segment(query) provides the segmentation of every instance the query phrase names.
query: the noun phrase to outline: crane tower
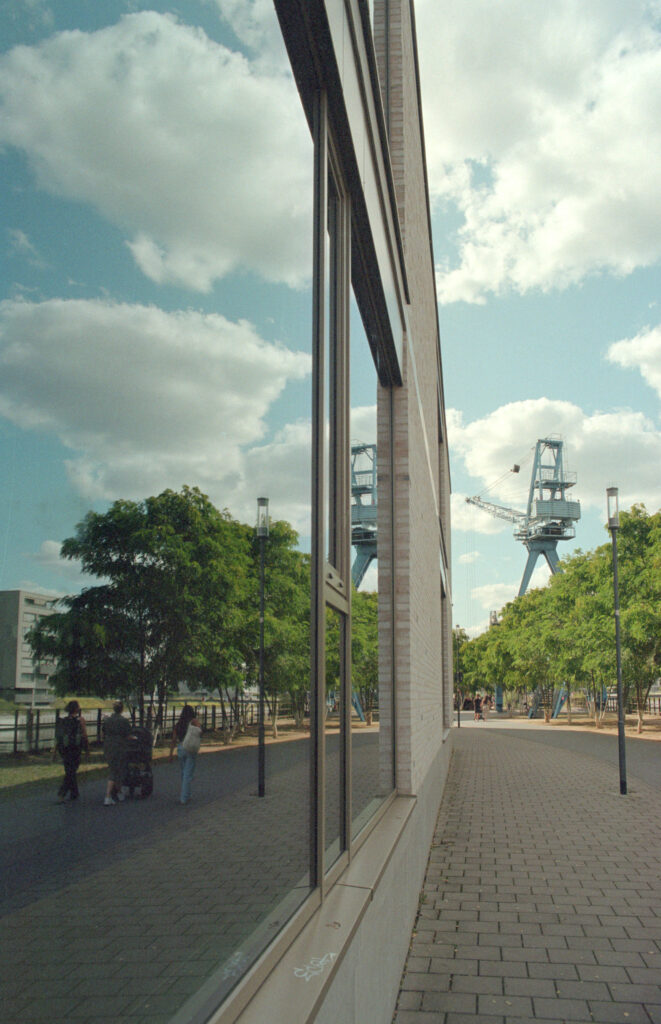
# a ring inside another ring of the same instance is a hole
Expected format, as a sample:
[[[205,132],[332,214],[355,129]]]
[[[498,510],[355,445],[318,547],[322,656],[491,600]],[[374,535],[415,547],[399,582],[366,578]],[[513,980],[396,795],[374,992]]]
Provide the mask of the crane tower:
[[[377,456],[376,445],[356,443],[351,445],[351,493],[352,497],[351,516],[351,541],[356,550],[356,554],[352,567],[352,581],[357,589],[360,585],[370,564],[377,556]]]
[[[515,526],[514,537],[522,542],[529,552],[519,590],[519,597],[525,593],[537,561],[542,554],[545,558],[553,575],[559,571],[557,549],[558,541],[571,539],[576,536],[575,524],[580,518],[580,502],[568,500],[566,492],[576,483],[575,474],[568,474],[564,468],[563,440],[547,438],[537,440],[526,512],[520,511],[483,500],[477,496],[466,498],[467,502],[485,510],[496,517],[512,522]],[[520,467],[515,465],[512,472],[519,472]]]

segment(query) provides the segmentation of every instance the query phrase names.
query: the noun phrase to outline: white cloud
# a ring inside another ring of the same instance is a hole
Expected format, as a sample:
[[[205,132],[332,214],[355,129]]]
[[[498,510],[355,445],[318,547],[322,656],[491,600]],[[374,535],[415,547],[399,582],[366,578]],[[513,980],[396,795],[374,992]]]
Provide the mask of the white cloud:
[[[272,0],[210,0],[218,9],[221,16],[231,27],[237,37],[251,52],[251,56],[263,67],[289,68],[289,63],[278,22],[274,14]]]
[[[541,0],[451,0],[441,5],[434,0],[421,0],[416,4],[430,189],[438,209],[457,209],[464,219],[457,237],[458,261],[438,269],[438,285],[440,301],[483,302],[489,293],[563,287],[601,270],[624,274],[661,258],[661,236],[657,228],[661,211],[661,49],[657,6],[644,0],[559,0],[551,5]]]
[[[33,47],[17,47],[0,59],[0,141],[24,151],[39,186],[48,192],[90,204],[126,234],[133,257],[142,271],[157,283],[173,283],[204,292],[232,270],[249,268],[270,281],[301,287],[310,273],[311,142],[290,72],[264,68],[210,40],[202,31],[178,23],[173,17],[147,11],[123,17],[117,24],[92,33],[62,32]]]
[[[500,610],[509,602],[513,601],[518,594],[521,580],[512,582],[487,584],[476,587],[471,590],[471,598],[479,604],[485,611]],[[545,561],[540,558],[532,575],[528,590],[544,587],[550,578],[550,571]]]
[[[310,372],[309,356],[262,340],[250,323],[190,311],[167,313],[154,307],[81,300],[39,302],[6,301],[0,304],[0,414],[22,428],[52,433],[73,453],[66,466],[75,488],[88,499],[140,498],[169,486],[179,489],[184,483],[197,484],[221,506],[244,508],[246,491],[282,495],[282,510],[273,510],[277,518],[300,519],[300,509],[309,505],[309,471],[301,465],[302,452],[309,451],[309,427],[302,423],[284,427],[274,439],[267,437],[266,416],[289,382],[305,378]]]
[[[458,560],[459,564],[471,564],[479,560],[482,556],[480,552],[476,550],[472,550],[474,551],[467,552],[459,556]]]
[[[488,500],[524,511],[527,500],[534,449],[537,439],[552,436],[565,437],[565,469],[577,474],[577,486],[570,496],[580,499],[584,511],[590,506],[603,511],[606,487],[614,481],[618,483],[622,508],[641,501],[653,510],[661,506],[661,482],[657,468],[661,460],[661,434],[654,423],[641,413],[627,410],[588,414],[572,403],[542,398],[505,404],[484,417],[467,424],[455,413],[448,418],[450,449],[462,459],[467,472],[481,482],[483,488],[475,487]],[[453,515],[453,529],[472,529],[464,517]],[[520,472],[514,475],[511,471],[514,464],[520,464]]]
[[[497,519],[473,505],[468,503],[466,495],[456,492],[451,495],[451,522],[453,531],[465,531],[469,533],[489,535],[501,533],[508,528],[507,523],[501,519]]]
[[[626,368],[633,368],[638,369],[648,385],[654,389],[661,399],[661,325],[643,331],[633,338],[619,341],[610,346],[606,357],[612,362]]]
[[[378,592],[378,566],[377,561],[373,561],[370,565],[365,574],[359,588],[363,592]]]
[[[354,444],[376,444],[377,434],[377,408],[375,404],[370,406],[357,406],[351,409],[350,416],[350,424],[351,442]]]
[[[9,252],[11,256],[24,258],[31,265],[37,268],[43,268],[47,265],[25,232],[20,229],[8,229],[9,245]]]
[[[61,542],[49,539],[43,541],[38,551],[32,557],[32,561],[48,574],[50,578],[58,578],[62,589],[58,590],[58,596],[63,596],[90,584],[91,577],[83,572],[80,561],[76,559],[66,559],[61,556]]]

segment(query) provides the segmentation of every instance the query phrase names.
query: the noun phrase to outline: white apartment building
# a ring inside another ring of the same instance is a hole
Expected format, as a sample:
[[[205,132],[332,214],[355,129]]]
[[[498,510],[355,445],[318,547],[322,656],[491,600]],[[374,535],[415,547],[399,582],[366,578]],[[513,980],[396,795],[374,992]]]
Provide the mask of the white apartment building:
[[[0,590],[0,697],[18,704],[37,705],[48,703],[50,699],[49,679],[54,667],[50,663],[34,661],[30,647],[25,638],[30,629],[43,617],[53,613],[53,597],[21,590]]]

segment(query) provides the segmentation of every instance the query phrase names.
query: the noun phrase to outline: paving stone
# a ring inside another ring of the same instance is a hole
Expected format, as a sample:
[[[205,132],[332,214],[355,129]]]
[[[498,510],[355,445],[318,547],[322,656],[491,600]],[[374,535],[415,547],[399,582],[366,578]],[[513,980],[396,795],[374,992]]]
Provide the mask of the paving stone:
[[[552,999],[544,998],[534,998],[534,1008],[535,1016],[539,1018],[549,1018],[566,1021],[582,1021],[590,1019],[590,1009],[587,1002],[579,999],[568,999],[557,997]]]
[[[622,984],[614,983],[609,985],[611,995],[614,1000],[620,1002],[642,1002],[657,1003],[661,1002],[661,986],[658,984]]]
[[[423,1011],[432,1011],[445,1013],[453,1011],[472,1015],[476,1012],[477,1000],[476,995],[469,993],[454,993],[424,992],[422,1006]]]
[[[618,1003],[602,1001],[590,1001],[589,1005],[593,1020],[603,1024],[649,1024],[649,1016],[644,1006],[637,1003]]]

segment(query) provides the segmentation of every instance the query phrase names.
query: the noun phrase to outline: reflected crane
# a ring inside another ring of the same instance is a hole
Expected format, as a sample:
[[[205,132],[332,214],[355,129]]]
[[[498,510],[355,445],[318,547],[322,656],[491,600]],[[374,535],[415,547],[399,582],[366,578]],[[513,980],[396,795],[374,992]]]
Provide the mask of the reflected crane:
[[[559,572],[557,549],[558,541],[571,539],[576,536],[575,524],[580,518],[580,501],[569,501],[566,493],[576,482],[575,474],[566,473],[564,466],[564,445],[562,440],[550,437],[538,440],[536,444],[527,507],[525,512],[499,505],[482,499],[478,496],[465,498],[467,502],[498,518],[511,522],[515,525],[514,537],[522,542],[528,551],[528,555],[518,595],[522,596],[526,591],[539,556],[544,555],[552,574]],[[516,464],[511,472],[519,473],[520,467]]]
[[[377,455],[376,444],[353,443],[351,447],[351,493],[352,497],[351,516],[351,541],[356,551],[351,571],[353,584],[358,588],[364,577],[370,564],[377,556]]]

